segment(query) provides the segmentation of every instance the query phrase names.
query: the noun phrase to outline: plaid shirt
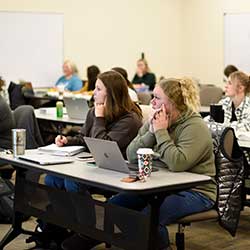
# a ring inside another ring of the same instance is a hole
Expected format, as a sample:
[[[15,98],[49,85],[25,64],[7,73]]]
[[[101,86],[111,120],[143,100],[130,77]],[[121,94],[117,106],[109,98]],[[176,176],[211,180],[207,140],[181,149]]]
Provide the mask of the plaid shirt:
[[[235,114],[237,118],[237,121],[230,122],[230,121],[232,117],[232,100],[228,97],[225,98],[220,101],[219,104],[222,104],[224,112],[224,124],[229,125],[235,129],[235,130],[250,131],[250,97],[246,96],[239,106],[236,108],[235,109]]]

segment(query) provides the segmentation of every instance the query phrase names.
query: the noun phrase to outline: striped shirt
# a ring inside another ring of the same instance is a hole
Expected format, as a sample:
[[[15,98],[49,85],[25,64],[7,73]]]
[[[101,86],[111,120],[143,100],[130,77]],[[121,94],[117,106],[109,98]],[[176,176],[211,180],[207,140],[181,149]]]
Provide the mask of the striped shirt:
[[[230,97],[227,97],[223,99],[218,103],[223,106],[224,114],[224,123],[225,125],[233,127],[236,130],[246,131],[250,131],[250,97],[246,96],[239,106],[236,108],[235,109],[235,113],[237,120],[237,121],[230,122],[230,121],[232,117],[232,101]]]

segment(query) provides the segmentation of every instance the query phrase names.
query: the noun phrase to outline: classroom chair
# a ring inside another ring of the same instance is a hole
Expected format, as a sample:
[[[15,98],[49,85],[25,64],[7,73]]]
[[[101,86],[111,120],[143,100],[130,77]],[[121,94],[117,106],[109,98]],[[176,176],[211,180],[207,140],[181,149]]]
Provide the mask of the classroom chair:
[[[185,227],[190,225],[195,222],[200,222],[210,220],[219,220],[219,223],[226,229],[234,236],[236,232],[241,206],[241,188],[243,184],[244,167],[243,160],[243,156],[232,128],[225,128],[221,135],[213,138],[214,143],[215,161],[216,170],[217,192],[217,201],[214,209],[209,210],[204,212],[193,214],[182,218],[177,221],[178,226],[178,230],[176,234],[176,244],[177,250],[185,250],[185,237],[184,233]],[[237,187],[228,187],[227,185],[228,179],[225,179],[225,176],[221,175],[227,166],[225,166],[225,160],[233,164],[237,164],[238,169],[237,173],[234,173],[234,178],[239,178],[241,185]],[[235,224],[234,228],[230,227],[224,223],[224,217],[231,208],[229,207],[237,206],[234,219]],[[234,188],[234,202],[237,200],[236,204],[230,203],[228,205],[226,201],[230,195],[225,192],[225,188]]]
[[[200,98],[201,106],[209,106],[210,104],[214,104],[219,102],[222,98],[223,94],[223,90],[221,88],[214,85],[211,85],[208,84],[204,85],[200,85]]]

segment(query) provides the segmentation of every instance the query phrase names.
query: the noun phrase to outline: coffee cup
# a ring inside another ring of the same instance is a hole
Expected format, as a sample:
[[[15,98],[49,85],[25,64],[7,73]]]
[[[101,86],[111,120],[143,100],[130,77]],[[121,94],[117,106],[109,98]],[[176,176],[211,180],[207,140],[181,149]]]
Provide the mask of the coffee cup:
[[[153,151],[151,148],[139,148],[137,151],[138,164],[139,172],[139,176],[138,176],[141,181],[144,182],[146,181],[148,177],[150,177],[152,170],[152,161],[154,152]]]

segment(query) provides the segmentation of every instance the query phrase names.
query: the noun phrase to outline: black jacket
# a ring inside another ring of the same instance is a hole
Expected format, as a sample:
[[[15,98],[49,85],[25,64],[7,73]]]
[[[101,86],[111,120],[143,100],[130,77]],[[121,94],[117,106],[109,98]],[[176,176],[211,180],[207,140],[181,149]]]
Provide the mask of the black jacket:
[[[217,206],[219,217],[219,222],[222,227],[231,233],[232,236],[235,236],[239,220],[242,203],[241,195],[242,191],[244,172],[243,154],[237,142],[233,129],[228,127],[226,128],[219,125],[215,127],[210,126],[214,144],[215,161],[216,169],[216,177],[218,190],[217,191]],[[232,149],[232,153],[230,156],[227,152],[226,147],[228,147],[230,143],[225,137],[228,132],[231,133],[233,140]]]

